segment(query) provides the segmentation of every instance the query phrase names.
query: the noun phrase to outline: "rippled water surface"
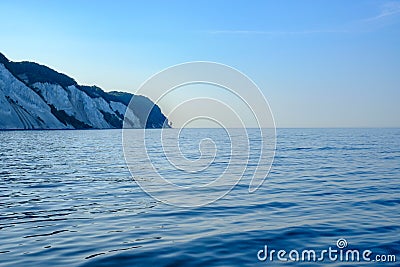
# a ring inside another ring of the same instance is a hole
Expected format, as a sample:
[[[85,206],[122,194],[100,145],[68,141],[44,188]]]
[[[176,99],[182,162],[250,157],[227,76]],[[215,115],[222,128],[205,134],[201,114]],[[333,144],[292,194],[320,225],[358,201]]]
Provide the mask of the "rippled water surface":
[[[266,245],[272,249],[296,250],[309,249],[321,250],[336,246],[336,239],[345,238],[349,248],[362,250],[369,249],[375,254],[396,255],[398,265],[400,260],[400,129],[278,129],[277,134],[277,152],[270,175],[259,190],[251,194],[247,193],[250,177],[245,177],[227,196],[207,206],[187,209],[167,205],[153,199],[143,192],[132,178],[125,163],[119,130],[67,131],[0,131],[0,265],[11,266],[256,266],[274,265],[279,263],[275,258],[273,262],[260,262],[256,253]],[[188,130],[183,137],[196,140],[200,130]],[[346,263],[325,260],[325,264],[339,266]],[[210,176],[211,169],[203,174],[205,182]],[[303,263],[302,266],[317,266],[322,263]],[[397,263],[382,263],[382,266],[395,266]],[[377,262],[364,264],[375,266]]]

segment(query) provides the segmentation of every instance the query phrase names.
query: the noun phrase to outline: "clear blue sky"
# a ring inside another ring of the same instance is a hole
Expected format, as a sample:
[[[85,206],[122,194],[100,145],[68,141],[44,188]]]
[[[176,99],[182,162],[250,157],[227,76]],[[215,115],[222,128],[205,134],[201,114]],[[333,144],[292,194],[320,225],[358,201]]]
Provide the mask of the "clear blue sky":
[[[194,60],[217,61],[234,67],[245,73],[259,85],[270,103],[278,127],[400,127],[400,1],[345,0],[325,1],[303,0],[281,1],[95,1],[14,1],[1,0],[0,30],[1,34],[0,51],[12,60],[29,60],[44,64],[69,75],[82,84],[95,84],[107,91],[114,90],[132,91],[151,75],[171,65]]]

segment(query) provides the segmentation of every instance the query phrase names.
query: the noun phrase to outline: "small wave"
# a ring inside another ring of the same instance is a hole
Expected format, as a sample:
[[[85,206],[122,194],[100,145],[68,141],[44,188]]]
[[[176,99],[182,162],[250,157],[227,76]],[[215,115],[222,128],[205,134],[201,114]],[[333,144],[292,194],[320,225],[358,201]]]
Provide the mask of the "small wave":
[[[24,236],[24,238],[40,237],[41,236],[49,236],[57,234],[64,232],[68,232],[70,230],[57,230],[59,231],[55,231],[50,233],[40,234],[32,235]]]
[[[89,256],[85,257],[85,259],[89,259],[102,255],[106,254],[103,252],[101,253],[99,253],[93,254]]]

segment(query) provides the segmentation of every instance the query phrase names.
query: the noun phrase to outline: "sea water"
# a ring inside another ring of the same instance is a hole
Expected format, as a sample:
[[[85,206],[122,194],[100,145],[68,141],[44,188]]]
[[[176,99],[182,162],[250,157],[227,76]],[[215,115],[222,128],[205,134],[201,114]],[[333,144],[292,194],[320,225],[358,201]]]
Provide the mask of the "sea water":
[[[340,255],[348,250],[371,251],[369,258],[373,263],[361,260],[354,265],[376,266],[376,255],[388,256],[395,255],[397,263],[384,262],[381,266],[396,266],[400,260],[400,129],[278,129],[276,153],[270,173],[261,187],[255,193],[248,193],[250,177],[245,177],[224,197],[206,206],[185,208],[168,205],[153,198],[143,191],[132,176],[125,163],[120,130],[54,131],[0,131],[0,265],[7,266],[268,266],[286,264],[285,260],[305,266],[329,265],[334,266],[348,265]],[[300,261],[302,250],[315,250],[318,257],[329,248],[337,250],[337,259],[330,259],[327,254],[323,260]],[[216,130],[187,129],[183,138],[198,142],[198,136],[208,132],[216,134]],[[207,182],[218,169],[214,167],[199,173],[197,177]],[[176,183],[187,184],[182,175],[174,177]],[[280,249],[287,253],[281,260],[276,257]],[[347,243],[341,250],[338,246],[338,239]],[[265,258],[265,247],[268,255],[274,249],[272,257]],[[219,152],[230,147],[222,145]],[[298,260],[294,251],[298,251],[300,256]]]

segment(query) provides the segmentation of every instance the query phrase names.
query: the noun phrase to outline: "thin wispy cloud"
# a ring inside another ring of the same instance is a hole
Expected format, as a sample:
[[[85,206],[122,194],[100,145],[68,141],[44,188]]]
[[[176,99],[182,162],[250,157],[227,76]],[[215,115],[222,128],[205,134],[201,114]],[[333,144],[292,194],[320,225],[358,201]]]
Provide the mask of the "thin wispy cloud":
[[[223,34],[230,35],[228,34],[235,35],[269,35],[273,36],[280,35],[306,35],[314,34],[335,33],[345,33],[349,31],[339,30],[313,30],[291,31],[266,31],[244,30],[214,30],[212,31],[208,31],[209,34]]]
[[[400,1],[391,1],[393,2],[388,2],[384,4],[381,6],[381,10],[379,14],[375,16],[365,19],[363,20],[366,21],[373,21],[380,20],[385,18],[390,17],[397,15],[400,15]]]
[[[370,27],[372,22],[374,24],[382,21],[386,18],[400,16],[400,1],[389,1],[380,6],[377,15],[367,18],[346,23],[340,26],[339,29],[325,29],[289,31],[284,31],[276,30],[278,31],[250,30],[243,29],[239,30],[215,30],[205,31],[209,34],[220,35],[254,35],[277,36],[306,35],[323,34],[333,34],[361,32],[368,32],[372,29],[365,29],[366,26]]]

